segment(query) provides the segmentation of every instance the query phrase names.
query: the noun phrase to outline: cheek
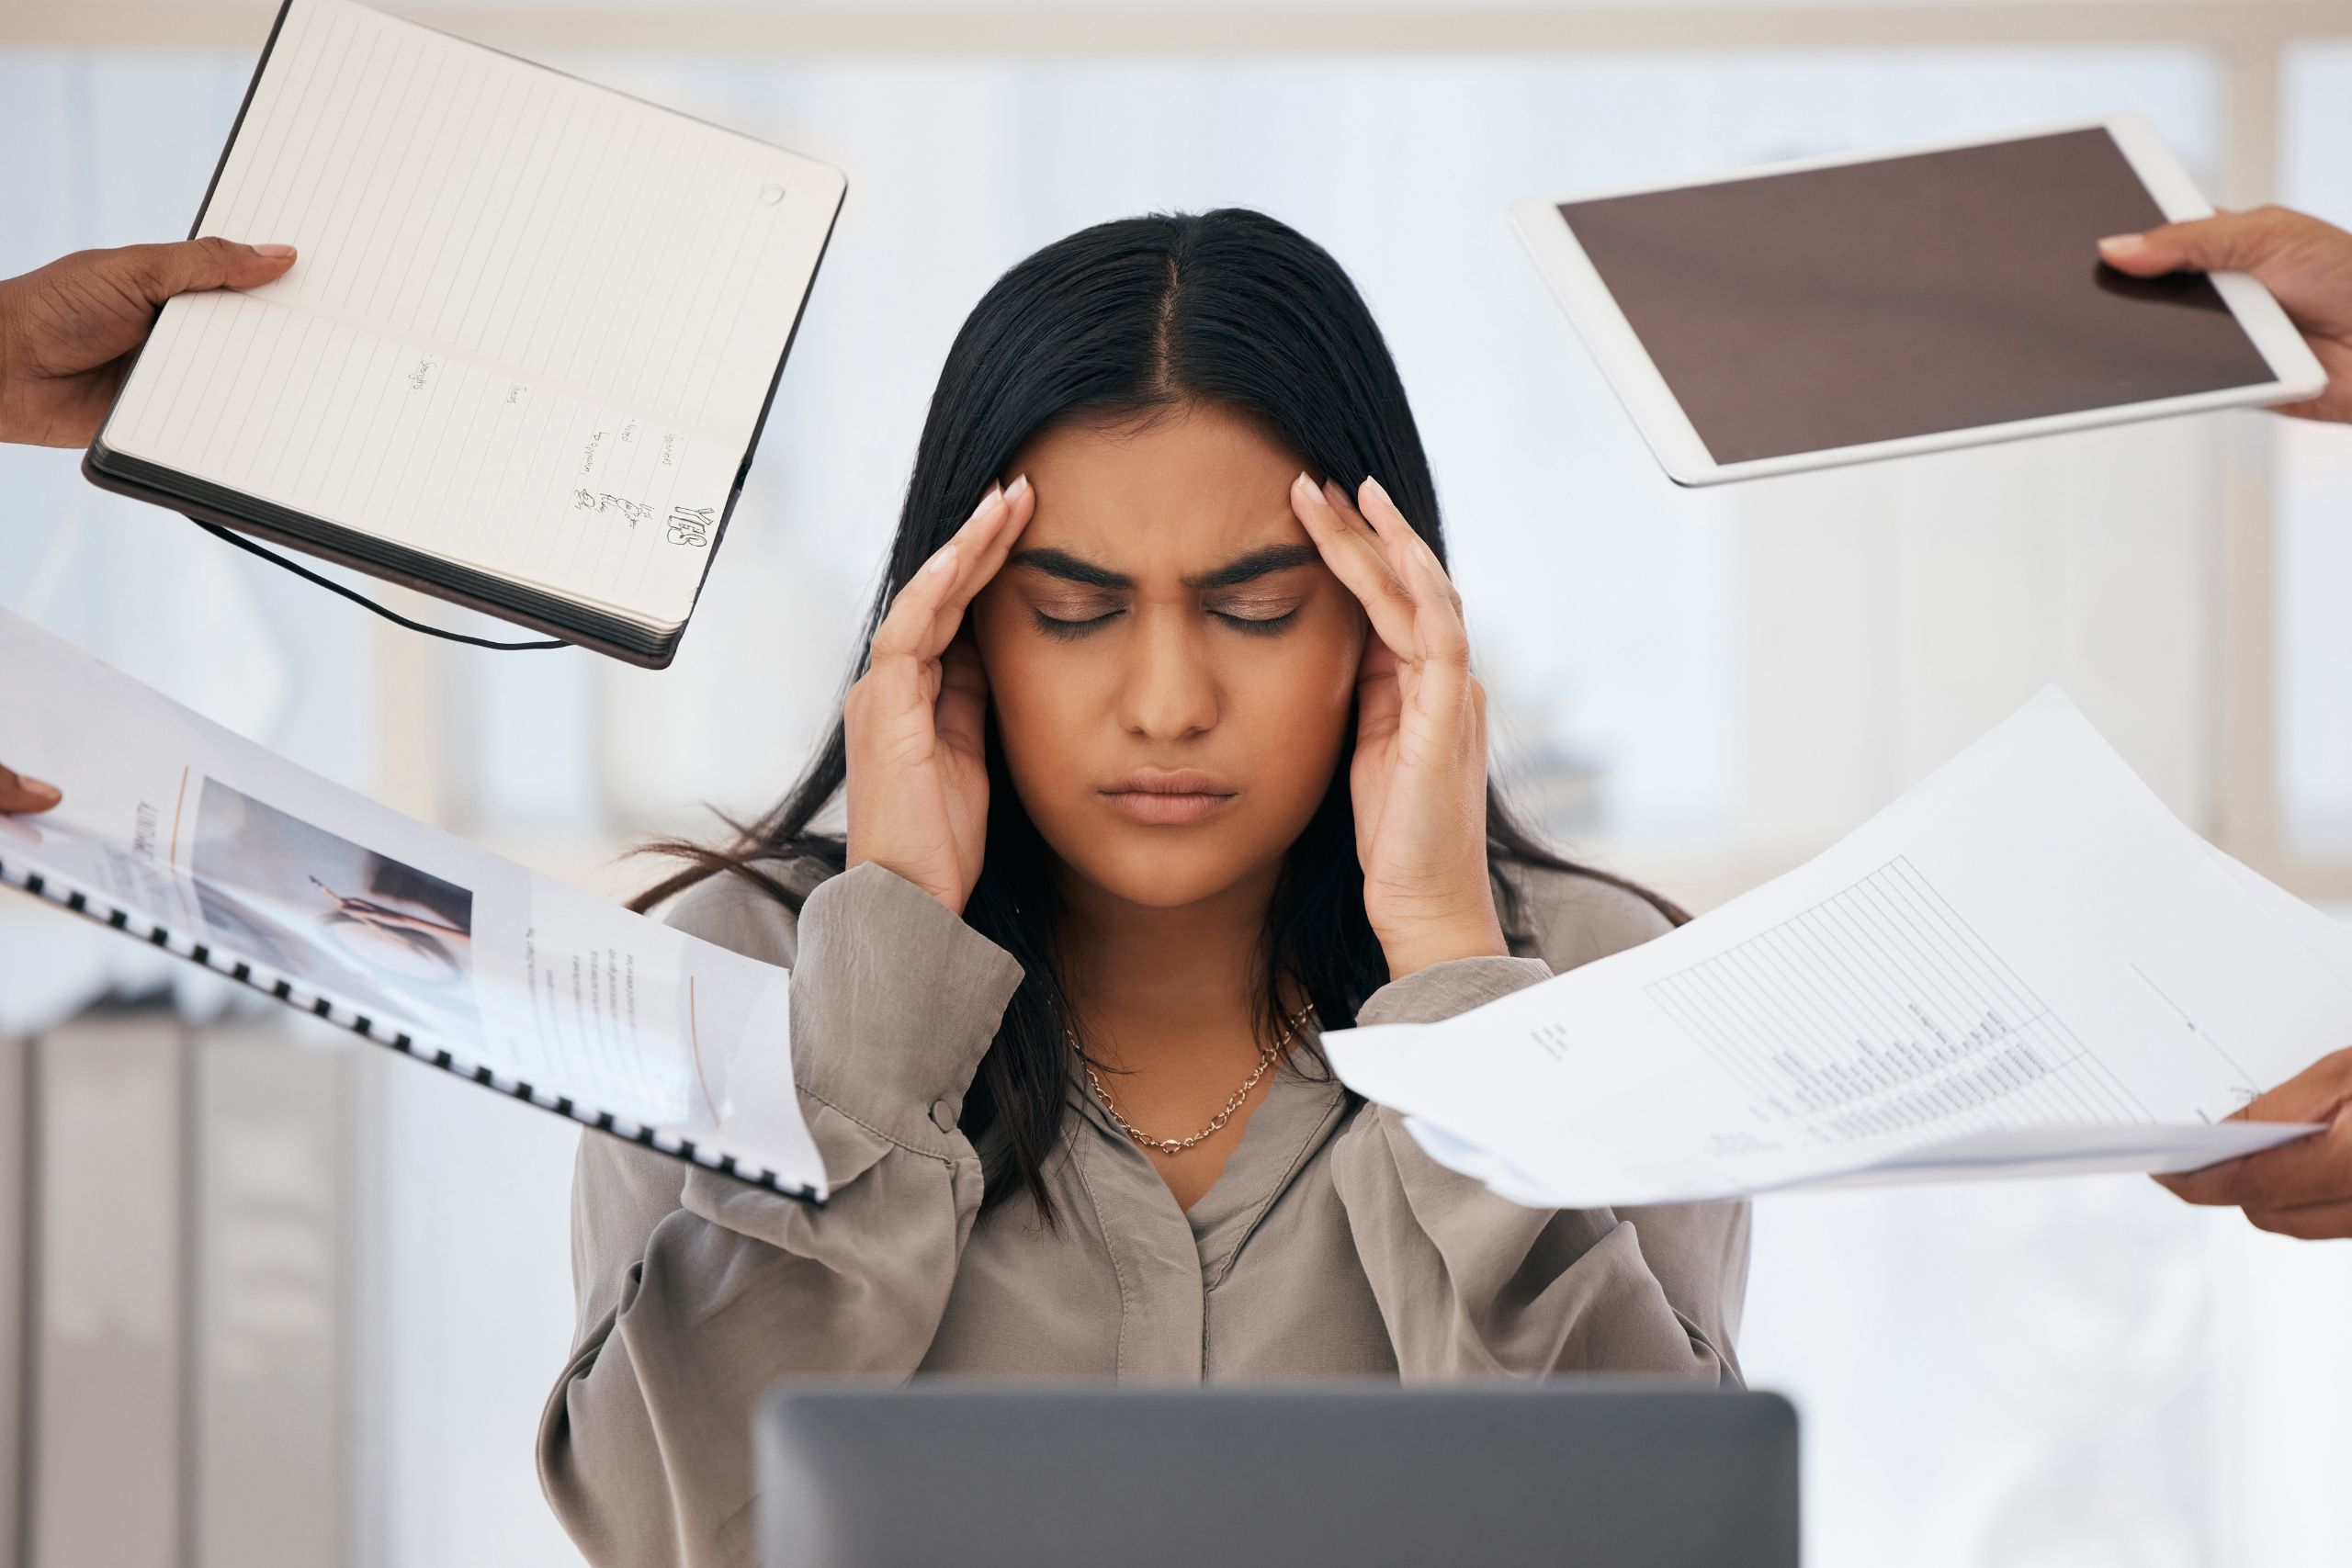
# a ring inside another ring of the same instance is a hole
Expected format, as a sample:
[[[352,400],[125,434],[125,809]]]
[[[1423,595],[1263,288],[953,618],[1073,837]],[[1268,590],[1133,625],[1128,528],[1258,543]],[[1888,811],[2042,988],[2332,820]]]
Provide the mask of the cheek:
[[[1084,688],[1085,664],[1057,656],[1067,651],[1019,621],[1026,613],[1019,604],[984,591],[971,611],[973,639],[988,675],[989,708],[1004,748],[1004,761],[1017,781],[1051,767],[1054,759],[1071,756],[1069,742],[1089,696]]]
[[[1294,734],[1338,737],[1352,705],[1366,628],[1353,606],[1317,606],[1318,611],[1261,660],[1262,669],[1240,686],[1266,711],[1264,722],[1293,727]]]
[[[1351,709],[1363,642],[1356,626],[1342,615],[1314,619],[1266,648],[1236,649],[1234,672],[1225,684],[1229,698],[1225,721],[1244,737],[1243,748],[1263,772],[1266,784],[1280,781],[1280,792],[1310,813],[1329,780]]]

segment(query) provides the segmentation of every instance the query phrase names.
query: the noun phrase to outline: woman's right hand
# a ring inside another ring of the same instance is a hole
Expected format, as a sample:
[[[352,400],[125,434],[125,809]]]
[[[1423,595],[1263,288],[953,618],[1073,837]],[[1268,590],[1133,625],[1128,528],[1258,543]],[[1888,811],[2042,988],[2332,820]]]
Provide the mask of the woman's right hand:
[[[984,671],[970,637],[959,634],[966,607],[1001,567],[1035,509],[1035,493],[1023,475],[1003,491],[993,487],[964,525],[898,592],[872,638],[867,668],[844,697],[848,867],[875,862],[918,886],[959,916],[979,874],[989,816],[984,741],[987,693]]]
[[[0,814],[29,814],[47,810],[60,804],[62,796],[56,787],[41,781],[24,777],[0,765]]]

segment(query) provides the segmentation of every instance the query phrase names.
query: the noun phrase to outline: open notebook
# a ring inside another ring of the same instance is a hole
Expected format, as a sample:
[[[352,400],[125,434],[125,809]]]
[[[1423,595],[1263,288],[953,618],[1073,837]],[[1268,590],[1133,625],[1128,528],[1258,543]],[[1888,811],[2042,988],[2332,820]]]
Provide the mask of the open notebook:
[[[669,663],[727,524],[846,186],[836,169],[345,0],[285,0],[193,232],[299,247],[291,271],[257,290],[186,295],[168,302],[84,464],[93,481],[655,668]]]

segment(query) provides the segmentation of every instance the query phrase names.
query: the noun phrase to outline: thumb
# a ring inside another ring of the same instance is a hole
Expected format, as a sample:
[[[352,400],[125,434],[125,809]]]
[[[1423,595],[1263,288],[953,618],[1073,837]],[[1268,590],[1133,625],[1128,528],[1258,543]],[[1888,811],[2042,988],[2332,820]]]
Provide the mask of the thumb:
[[[2352,1104],[2352,1047],[2334,1052],[2234,1111],[2228,1120],[2324,1122],[2331,1121]]]
[[[2290,213],[2268,208],[2168,223],[2140,233],[2113,236],[2098,241],[2100,258],[2117,269],[2137,276],[2152,276],[2184,269],[2210,272],[2220,270],[2259,272],[2265,263],[2278,256],[2290,242]]]
[[[942,739],[956,749],[974,757],[982,754],[989,689],[984,666],[974,643],[967,637],[957,637],[942,656],[942,685],[935,707],[935,728]]]
[[[56,787],[39,780],[24,777],[0,765],[0,814],[28,813],[47,810],[60,803],[62,795]]]
[[[120,268],[121,282],[156,306],[176,294],[191,291],[258,287],[282,276],[295,260],[294,247],[277,244],[248,245],[212,235],[183,242],[130,246],[109,254],[108,262]]]

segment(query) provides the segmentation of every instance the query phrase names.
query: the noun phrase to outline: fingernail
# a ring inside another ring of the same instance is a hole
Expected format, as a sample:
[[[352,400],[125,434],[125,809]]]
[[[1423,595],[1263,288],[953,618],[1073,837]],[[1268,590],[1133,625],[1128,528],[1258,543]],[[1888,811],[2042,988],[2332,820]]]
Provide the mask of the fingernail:
[[[1322,494],[1307,473],[1302,469],[1293,482],[1293,490],[1319,501],[1323,499]]]
[[[40,779],[19,774],[17,779],[20,787],[46,806],[54,806],[62,800],[62,791],[56,786]]]
[[[2108,237],[2098,240],[2098,245],[2102,254],[2111,256],[2132,257],[2140,254],[2147,247],[2144,236],[2136,232]]]
[[[1394,503],[1388,493],[1376,478],[1367,476],[1363,482],[1363,490],[1378,501],[1393,507]]]
[[[1024,473],[1016,477],[1012,484],[1004,491],[1004,496],[1008,502],[1017,502],[1029,490],[1029,482]]]
[[[256,254],[266,258],[275,259],[291,257],[297,253],[292,245],[276,243],[255,243],[252,248]]]
[[[926,565],[923,570],[930,574],[943,574],[953,569],[956,551],[955,545],[952,541],[941,548]]]

